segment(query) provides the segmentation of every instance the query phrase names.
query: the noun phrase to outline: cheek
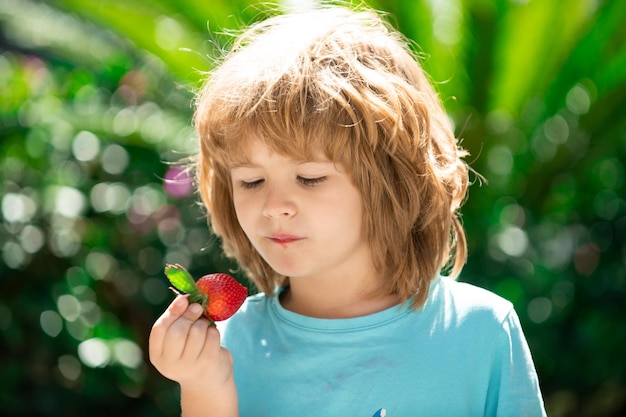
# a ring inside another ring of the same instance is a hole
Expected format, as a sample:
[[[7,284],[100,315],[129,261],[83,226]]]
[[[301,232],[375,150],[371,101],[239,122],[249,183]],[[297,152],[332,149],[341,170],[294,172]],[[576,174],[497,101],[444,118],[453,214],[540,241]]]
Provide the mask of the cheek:
[[[334,199],[325,206],[327,212],[325,217],[328,219],[333,219],[332,223],[341,228],[348,228],[352,230],[359,230],[362,228],[363,220],[363,205],[358,194],[353,194],[350,189],[350,192],[343,192],[338,195],[344,198]]]
[[[352,203],[349,207],[348,212],[349,219],[353,228],[358,231],[358,235],[362,238],[365,231],[365,222],[364,224],[365,212],[364,203],[362,199],[360,194],[355,194],[353,197]]]
[[[235,214],[240,227],[252,245],[259,249],[256,245],[258,239],[258,235],[261,225],[262,216],[259,215],[260,211],[258,199],[247,196],[246,197],[240,198],[235,197],[233,200],[235,210]]]
[[[247,235],[247,227],[249,226],[250,218],[251,204],[246,203],[245,199],[243,198],[235,192],[233,195],[233,203],[237,220],[244,231]]]

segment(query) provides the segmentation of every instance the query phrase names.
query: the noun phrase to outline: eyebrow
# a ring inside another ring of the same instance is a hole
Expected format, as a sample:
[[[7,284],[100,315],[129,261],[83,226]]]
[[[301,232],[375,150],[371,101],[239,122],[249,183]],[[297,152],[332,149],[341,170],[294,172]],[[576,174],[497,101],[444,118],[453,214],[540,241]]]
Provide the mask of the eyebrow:
[[[252,162],[239,162],[233,164],[228,167],[230,170],[240,168],[247,168],[247,167],[251,168],[256,166],[257,165],[250,163]]]
[[[332,165],[336,164],[330,160],[293,160],[294,163],[298,165],[311,164]],[[237,162],[231,165],[228,169],[247,168],[256,168],[261,166],[251,161],[240,161],[242,162]]]

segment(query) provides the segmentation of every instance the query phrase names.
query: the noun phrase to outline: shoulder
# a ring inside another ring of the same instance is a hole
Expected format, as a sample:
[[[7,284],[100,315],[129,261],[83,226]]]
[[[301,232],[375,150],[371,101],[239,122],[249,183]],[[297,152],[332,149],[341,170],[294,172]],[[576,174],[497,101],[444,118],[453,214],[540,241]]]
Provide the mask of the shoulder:
[[[460,282],[441,277],[438,290],[447,307],[454,312],[448,319],[455,333],[460,338],[455,341],[464,348],[464,357],[482,365],[472,370],[474,383],[486,383],[486,394],[485,415],[520,415],[520,410],[524,410],[523,415],[545,416],[538,380],[531,354],[515,309],[511,302],[487,290],[467,283]]]
[[[464,346],[467,352],[472,351],[480,356],[497,356],[504,355],[513,350],[521,352],[520,356],[526,358],[528,349],[519,319],[512,303],[504,298],[492,292],[468,283],[459,282],[445,277],[441,277],[433,282],[433,287],[425,308],[424,312],[431,323],[430,333],[448,341],[453,340],[455,344]]]
[[[481,321],[486,324],[489,323],[500,326],[508,319],[511,314],[515,314],[513,304],[504,298],[492,292],[469,283],[459,281],[446,277],[441,277],[434,281],[429,301],[436,308],[451,319],[461,322],[468,321]]]

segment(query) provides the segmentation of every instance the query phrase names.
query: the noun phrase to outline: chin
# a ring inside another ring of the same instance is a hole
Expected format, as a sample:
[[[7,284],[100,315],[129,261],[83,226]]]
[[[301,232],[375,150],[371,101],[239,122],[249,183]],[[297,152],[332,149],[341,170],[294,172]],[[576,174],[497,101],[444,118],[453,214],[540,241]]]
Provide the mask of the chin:
[[[296,278],[303,275],[303,271],[301,267],[291,264],[287,264],[280,262],[268,262],[271,268],[279,274],[288,277],[292,278]]]
[[[274,271],[275,271],[279,274],[290,278],[297,278],[297,277],[302,275],[302,271],[296,268],[292,268],[276,266],[275,266],[271,264],[270,265]]]

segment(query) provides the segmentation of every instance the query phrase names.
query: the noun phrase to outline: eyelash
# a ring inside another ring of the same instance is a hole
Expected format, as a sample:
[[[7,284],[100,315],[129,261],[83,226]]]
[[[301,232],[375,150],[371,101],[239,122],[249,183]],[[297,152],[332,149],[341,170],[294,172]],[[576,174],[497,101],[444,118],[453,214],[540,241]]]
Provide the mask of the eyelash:
[[[322,183],[327,180],[327,177],[325,176],[313,178],[307,178],[299,176],[297,178],[298,182],[304,186],[308,187],[312,187]],[[258,179],[260,180],[250,181],[251,182],[245,181],[241,181],[241,187],[244,189],[254,189],[259,187],[264,181],[263,179]]]
[[[250,181],[250,182],[245,181],[241,181],[240,183],[242,188],[245,189],[252,189],[256,188],[262,184],[263,180],[258,180],[254,181]]]
[[[319,184],[327,180],[327,177],[325,176],[318,177],[314,178],[310,178],[300,177],[300,175],[297,179],[302,185],[311,187]]]

